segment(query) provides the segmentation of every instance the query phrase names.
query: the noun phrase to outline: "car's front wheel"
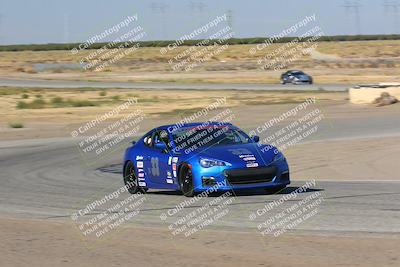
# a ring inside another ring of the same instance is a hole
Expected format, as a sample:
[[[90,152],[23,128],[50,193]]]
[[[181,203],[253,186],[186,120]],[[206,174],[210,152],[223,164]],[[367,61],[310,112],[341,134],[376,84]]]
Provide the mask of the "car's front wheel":
[[[186,164],[184,164],[181,168],[179,172],[179,178],[180,188],[184,196],[191,197],[192,197],[195,195],[194,188],[193,177],[191,168]]]
[[[135,173],[134,168],[134,164],[130,161],[126,163],[124,170],[124,183],[128,189],[129,193],[134,194],[136,194],[140,189],[138,184],[138,180]]]

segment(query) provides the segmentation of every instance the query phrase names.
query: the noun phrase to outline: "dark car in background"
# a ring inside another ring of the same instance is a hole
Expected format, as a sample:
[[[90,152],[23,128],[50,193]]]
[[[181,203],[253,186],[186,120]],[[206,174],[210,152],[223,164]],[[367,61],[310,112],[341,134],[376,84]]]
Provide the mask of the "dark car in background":
[[[302,71],[298,70],[289,70],[281,75],[281,83],[284,84],[288,83],[295,84],[312,84],[313,82],[313,80],[311,76],[307,74]]]

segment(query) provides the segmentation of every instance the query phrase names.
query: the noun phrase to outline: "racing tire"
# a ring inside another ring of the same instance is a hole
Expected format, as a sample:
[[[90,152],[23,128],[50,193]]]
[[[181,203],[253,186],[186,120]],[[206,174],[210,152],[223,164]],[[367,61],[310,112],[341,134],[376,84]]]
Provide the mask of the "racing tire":
[[[190,167],[186,164],[185,164],[180,168],[179,175],[179,183],[182,194],[187,197],[193,197],[195,194],[194,190],[193,181],[192,171]]]
[[[144,194],[148,192],[146,191],[150,190],[147,188],[139,187],[140,192]]]
[[[126,163],[124,170],[124,183],[126,187],[127,185],[128,191],[129,193],[134,194],[139,193],[137,192],[141,191],[139,186],[138,184],[138,180],[136,176],[134,168],[134,164],[130,161]]]

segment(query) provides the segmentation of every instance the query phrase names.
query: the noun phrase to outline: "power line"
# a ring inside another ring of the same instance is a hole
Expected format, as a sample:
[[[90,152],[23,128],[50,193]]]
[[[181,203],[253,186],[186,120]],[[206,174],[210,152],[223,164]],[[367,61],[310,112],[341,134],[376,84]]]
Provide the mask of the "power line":
[[[227,9],[227,23],[231,30],[232,32],[233,30],[233,12],[230,8],[228,11]]]
[[[350,1],[346,0],[344,3],[343,7],[347,10],[345,11],[351,13],[354,15],[355,21],[355,28],[358,35],[362,34],[361,33],[360,13],[360,7],[362,7],[362,5],[357,1]]]
[[[63,20],[63,27],[64,33],[63,40],[64,38],[64,43],[69,43],[70,32],[69,23],[70,25],[69,20],[69,15],[68,13],[64,13]]]
[[[153,13],[157,13],[161,15],[162,25],[162,27],[161,25],[163,39],[167,39],[168,36],[167,31],[167,25],[166,12],[169,7],[169,5],[163,2],[152,2],[149,6]]]
[[[154,13],[159,13],[164,14],[169,7],[169,5],[165,3],[161,2],[152,2],[150,5],[150,7]]]
[[[196,1],[191,1],[189,4],[189,9],[190,7],[191,11],[196,12],[203,13],[203,12],[207,6],[204,2],[199,1],[195,2]]]
[[[2,21],[3,17],[1,13],[0,14],[0,43],[1,45],[2,34],[1,36],[2,29],[2,25],[3,19]]]
[[[393,1],[385,0],[382,5],[384,8],[385,14],[387,15],[391,14],[393,15],[394,27],[394,32],[392,33],[398,33],[399,29],[399,19],[400,3],[397,1]]]
[[[204,15],[204,10],[205,10],[207,6],[204,2],[200,1],[190,1],[189,4],[189,8],[192,14],[196,16],[198,21],[199,25],[203,23],[205,18],[203,17]]]

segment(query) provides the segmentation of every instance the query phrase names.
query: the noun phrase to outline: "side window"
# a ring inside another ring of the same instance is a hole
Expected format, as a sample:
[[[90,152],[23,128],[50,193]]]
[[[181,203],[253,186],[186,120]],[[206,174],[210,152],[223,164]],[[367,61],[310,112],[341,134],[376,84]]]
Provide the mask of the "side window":
[[[169,139],[168,132],[164,130],[160,130],[160,131],[155,132],[155,135],[154,133],[152,142],[153,140],[152,146],[157,143],[161,142],[165,143],[169,151],[170,148],[171,150],[171,143]]]
[[[161,142],[160,135],[160,133],[158,132],[156,132],[153,137],[153,147],[154,145],[155,144]]]

